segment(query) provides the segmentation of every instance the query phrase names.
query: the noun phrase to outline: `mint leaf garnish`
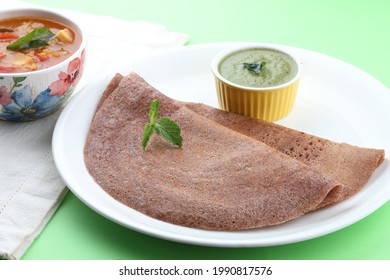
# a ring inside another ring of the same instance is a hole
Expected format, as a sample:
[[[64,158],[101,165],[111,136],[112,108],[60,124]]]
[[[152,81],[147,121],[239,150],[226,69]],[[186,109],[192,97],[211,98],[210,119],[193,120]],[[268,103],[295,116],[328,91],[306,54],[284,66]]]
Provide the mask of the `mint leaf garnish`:
[[[266,64],[266,62],[264,61],[260,63],[254,63],[256,62],[250,63],[243,63],[244,67],[245,68],[251,72],[251,73],[256,75],[260,74],[261,71]]]
[[[156,121],[155,130],[158,134],[171,143],[180,147],[182,146],[182,138],[180,134],[180,128],[178,124],[172,120],[166,117],[161,117]]]
[[[167,117],[158,118],[158,111],[159,101],[156,99],[151,102],[151,108],[149,114],[150,122],[145,125],[143,137],[141,144],[144,150],[145,150],[151,136],[155,132],[169,142],[179,147],[182,147],[182,140],[181,131],[179,125],[174,121]]]
[[[24,50],[32,48],[36,48],[48,45],[48,42],[54,38],[55,34],[52,33],[49,28],[43,27],[41,28],[37,28],[32,31],[26,35],[20,38],[16,41],[11,44],[9,44],[6,48],[11,50],[18,51]]]
[[[153,133],[155,128],[155,124],[149,123],[145,125],[144,131],[143,138],[141,143],[144,150],[146,148],[147,144],[148,143],[150,138]]]
[[[151,102],[151,108],[149,114],[151,124],[155,122],[158,115],[158,112],[159,100],[156,99]]]

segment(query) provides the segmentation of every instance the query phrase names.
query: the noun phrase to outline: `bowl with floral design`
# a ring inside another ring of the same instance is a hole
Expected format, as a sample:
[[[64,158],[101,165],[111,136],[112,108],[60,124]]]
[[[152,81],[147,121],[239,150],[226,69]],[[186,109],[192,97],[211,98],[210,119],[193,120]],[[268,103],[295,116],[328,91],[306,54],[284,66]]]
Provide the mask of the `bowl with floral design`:
[[[74,20],[51,11],[42,9],[15,9],[0,11],[0,120],[19,121],[32,121],[49,115],[62,107],[73,93],[82,75],[85,63],[86,34],[82,27]]]

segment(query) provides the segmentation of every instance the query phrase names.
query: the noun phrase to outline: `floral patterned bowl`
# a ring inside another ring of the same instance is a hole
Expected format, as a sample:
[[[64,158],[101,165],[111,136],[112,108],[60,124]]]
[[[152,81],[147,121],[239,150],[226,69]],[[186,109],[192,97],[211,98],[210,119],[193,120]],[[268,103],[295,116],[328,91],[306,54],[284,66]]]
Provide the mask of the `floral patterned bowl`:
[[[81,26],[74,21],[48,10],[40,9],[14,9],[0,11],[0,19],[23,17],[35,17],[48,19],[63,23],[71,28],[82,37],[80,47],[69,57],[65,60],[55,65],[48,68],[29,72],[15,73],[0,73],[0,119],[12,121],[32,121],[46,116],[54,112],[63,106],[68,98],[72,95],[82,75],[85,62],[86,35]]]

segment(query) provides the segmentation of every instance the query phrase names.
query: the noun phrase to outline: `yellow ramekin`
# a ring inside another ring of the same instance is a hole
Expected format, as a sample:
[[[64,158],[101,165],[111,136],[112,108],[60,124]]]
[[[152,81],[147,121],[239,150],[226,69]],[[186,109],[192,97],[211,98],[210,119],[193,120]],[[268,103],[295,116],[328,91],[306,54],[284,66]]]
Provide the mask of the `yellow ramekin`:
[[[211,68],[215,78],[217,95],[219,104],[222,110],[232,112],[254,118],[270,121],[275,121],[284,117],[293,109],[297,93],[298,86],[302,71],[302,65],[300,61],[295,55],[281,47],[276,47],[269,44],[251,43],[249,44],[238,45],[223,50],[216,55],[212,61]],[[297,73],[292,79],[280,85],[269,87],[251,87],[239,85],[224,78],[220,73],[219,68],[222,61],[231,54],[245,50],[252,49],[260,49],[258,48],[274,50],[288,55],[297,65]]]

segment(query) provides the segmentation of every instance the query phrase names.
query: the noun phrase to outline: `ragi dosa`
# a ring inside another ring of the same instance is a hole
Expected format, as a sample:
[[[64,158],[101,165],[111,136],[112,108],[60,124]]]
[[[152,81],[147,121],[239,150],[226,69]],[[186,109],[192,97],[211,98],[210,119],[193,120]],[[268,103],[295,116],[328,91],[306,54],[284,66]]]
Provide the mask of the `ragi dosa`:
[[[300,161],[335,179],[343,185],[341,193],[337,197],[334,193],[330,193],[318,207],[320,208],[340,202],[350,197],[359,191],[368,181],[376,169],[383,162],[385,153],[384,150],[358,147],[344,143],[338,143],[273,123],[250,118],[233,113],[223,111],[204,104],[196,103],[182,103],[188,108],[201,115],[226,127],[248,136],[260,141],[291,157]],[[111,81],[101,99],[101,103],[117,87],[123,77],[121,74],[117,74]]]
[[[218,230],[235,230],[257,228],[283,223],[317,209],[328,195],[337,196],[342,188],[339,182],[311,167],[259,141],[218,124],[191,110],[181,103],[167,97],[151,86],[134,72],[120,80],[119,84],[106,91],[94,116],[85,144],[84,155],[86,167],[93,178],[113,198],[134,209],[157,219],[184,226]],[[160,100],[160,115],[169,117],[179,123],[182,131],[183,147],[179,148],[173,146],[158,136],[152,138],[147,150],[143,150],[140,143],[145,125],[149,120],[150,102],[155,99]]]

